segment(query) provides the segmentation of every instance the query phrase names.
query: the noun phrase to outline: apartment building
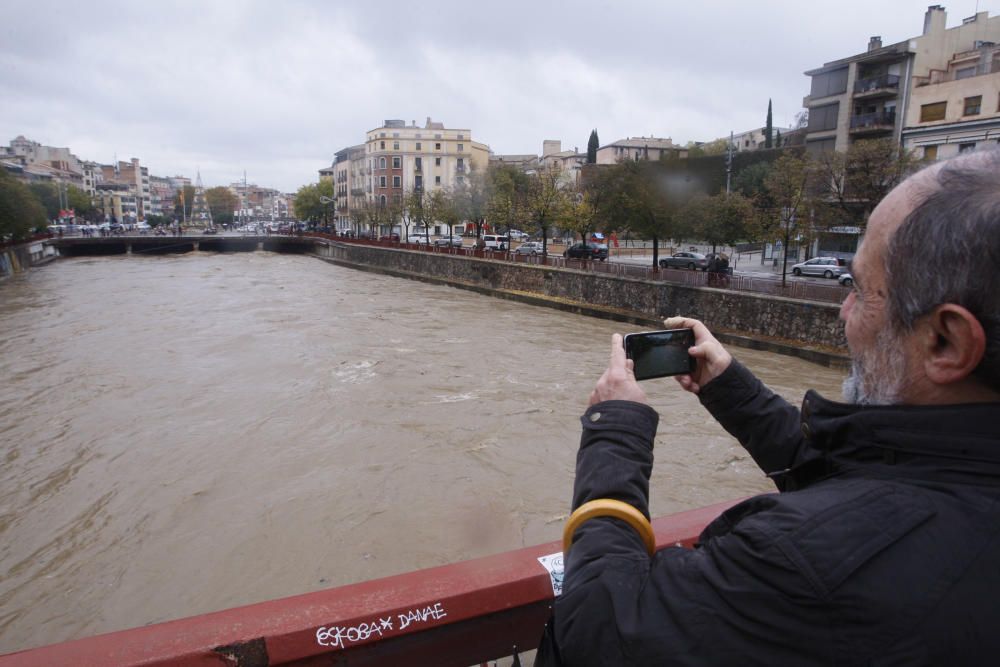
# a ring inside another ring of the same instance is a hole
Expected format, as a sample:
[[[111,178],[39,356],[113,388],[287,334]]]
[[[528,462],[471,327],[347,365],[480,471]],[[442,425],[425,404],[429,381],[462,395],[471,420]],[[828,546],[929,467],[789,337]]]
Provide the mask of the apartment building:
[[[557,168],[561,173],[560,181],[568,187],[574,187],[579,183],[581,170],[586,162],[587,154],[578,152],[578,146],[571,151],[561,151],[561,141],[555,140],[544,140],[541,161],[543,167],[548,169]]]
[[[335,207],[334,224],[338,231],[346,230],[355,228],[350,212],[363,205],[368,191],[365,177],[365,166],[366,144],[360,144],[337,151],[331,170],[336,203]]]
[[[734,152],[752,151],[764,148],[766,144],[765,127],[760,127],[749,130],[733,134],[731,138]],[[779,139],[783,145],[794,136],[795,129],[791,127],[772,127],[772,146],[777,148]],[[724,141],[730,141],[730,137],[725,137]]]
[[[663,159],[686,158],[688,152],[686,148],[674,144],[671,138],[641,137],[632,137],[622,139],[598,148],[596,159],[596,164],[612,164],[626,159],[655,161]]]
[[[488,165],[489,149],[487,145],[472,140],[470,129],[446,129],[443,123],[433,121],[428,117],[423,127],[418,127],[414,120],[407,126],[403,120],[386,120],[381,127],[369,131],[366,138],[365,149],[367,176],[370,189],[369,200],[380,205],[385,205],[394,200],[401,200],[406,192],[414,190],[453,189],[464,181],[472,170],[485,170]]]
[[[810,93],[802,102],[810,112],[806,136],[806,148],[811,154],[826,150],[844,151],[854,141],[888,136],[903,144],[903,130],[911,124],[911,110],[919,110],[921,104],[933,104],[944,100],[929,101],[934,95],[928,91],[917,91],[917,87],[927,87],[935,77],[948,77],[937,72],[957,74],[963,61],[953,62],[956,55],[988,48],[987,44],[1000,42],[1000,17],[989,18],[987,11],[978,13],[952,28],[947,28],[945,7],[933,5],[926,10],[922,35],[886,46],[879,36],[872,36],[865,52],[827,63],[806,73],[811,79]],[[937,118],[938,111],[931,110],[930,118]],[[924,123],[935,123],[941,120],[925,120]]]
[[[131,207],[126,207],[125,214],[133,216],[132,222],[145,220],[145,216],[152,213],[152,193],[150,187],[150,178],[148,168],[141,165],[138,158],[131,158],[129,162],[119,161],[113,165],[99,165],[100,175],[99,179],[103,185],[123,185],[129,188],[135,202],[134,212]],[[103,192],[109,192],[110,188],[105,187]],[[117,218],[123,222],[128,221]]]
[[[978,39],[973,48],[952,54],[945,69],[933,69],[925,76],[916,76],[902,135],[902,145],[927,160],[943,159],[984,146],[1000,145],[1000,45],[992,41]]]

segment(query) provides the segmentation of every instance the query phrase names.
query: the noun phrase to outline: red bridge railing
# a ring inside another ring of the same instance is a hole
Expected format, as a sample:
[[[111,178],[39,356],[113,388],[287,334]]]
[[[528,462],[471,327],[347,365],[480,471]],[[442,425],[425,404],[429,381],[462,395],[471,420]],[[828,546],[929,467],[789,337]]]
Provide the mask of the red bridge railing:
[[[560,543],[554,542],[482,558],[138,628],[100,635],[0,656],[0,667],[70,666],[79,667],[221,666],[258,667],[281,665],[472,665],[536,648],[553,599],[552,579],[538,559],[560,551]],[[705,525],[736,501],[730,501],[653,520],[658,548],[673,545],[691,546]]]

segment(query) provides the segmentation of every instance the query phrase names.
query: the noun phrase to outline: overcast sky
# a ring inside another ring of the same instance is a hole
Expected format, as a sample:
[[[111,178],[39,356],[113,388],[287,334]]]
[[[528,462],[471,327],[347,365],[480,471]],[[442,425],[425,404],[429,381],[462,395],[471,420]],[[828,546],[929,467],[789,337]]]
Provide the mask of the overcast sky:
[[[706,141],[764,125],[768,98],[773,100],[775,126],[792,125],[810,85],[803,71],[865,50],[870,35],[881,35],[885,45],[921,34],[928,0],[696,1],[464,1],[380,2],[289,0],[174,2],[69,2],[0,0],[0,144],[20,135],[47,145],[68,146],[79,158],[106,163],[137,156],[156,176],[200,174],[206,187],[242,180],[290,192],[318,179],[317,170],[330,164],[336,150],[359,143],[387,118],[424,123],[428,116],[450,128],[464,128],[496,153],[540,153],[543,139],[561,140],[564,149],[585,149],[591,128],[597,128],[602,145],[627,136],[671,137],[675,142]],[[1000,14],[1000,0],[963,0],[946,4],[949,28],[978,11]]]

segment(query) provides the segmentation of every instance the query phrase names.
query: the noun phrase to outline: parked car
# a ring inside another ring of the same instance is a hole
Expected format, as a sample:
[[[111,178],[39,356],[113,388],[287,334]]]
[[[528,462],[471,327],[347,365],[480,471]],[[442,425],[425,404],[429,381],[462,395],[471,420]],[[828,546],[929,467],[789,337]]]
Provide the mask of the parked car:
[[[706,255],[696,252],[683,251],[675,253],[671,256],[659,260],[659,266],[662,268],[685,268],[691,270],[707,270],[709,259]]]
[[[512,229],[508,231],[508,235],[512,240],[521,241],[525,241],[529,239],[529,234],[520,230]]]
[[[830,279],[837,277],[847,272],[847,268],[841,265],[838,259],[833,257],[817,257],[792,266],[791,270],[793,275],[798,276],[804,275],[809,276],[821,276]]]
[[[422,235],[416,236],[412,235],[408,237],[408,242],[411,243],[421,245],[428,245],[430,244],[427,237]]]
[[[606,260],[608,256],[608,250],[606,245],[579,242],[565,249],[563,256],[567,258],[582,259],[596,259],[602,261]]]
[[[484,234],[481,238],[483,239],[485,248],[491,250],[507,250],[510,246],[510,240],[507,236]]]
[[[392,241],[397,242],[401,239],[398,233],[392,233],[390,234],[384,234],[379,237],[379,241]]]
[[[853,279],[850,273],[842,273],[838,278],[838,283],[843,286],[852,287],[853,285]]]
[[[433,245],[440,247],[463,247],[463,241],[461,235],[453,235],[449,236],[444,236],[433,240]]]
[[[523,243],[513,251],[516,254],[534,256],[543,253],[543,244],[538,241],[528,241]]]

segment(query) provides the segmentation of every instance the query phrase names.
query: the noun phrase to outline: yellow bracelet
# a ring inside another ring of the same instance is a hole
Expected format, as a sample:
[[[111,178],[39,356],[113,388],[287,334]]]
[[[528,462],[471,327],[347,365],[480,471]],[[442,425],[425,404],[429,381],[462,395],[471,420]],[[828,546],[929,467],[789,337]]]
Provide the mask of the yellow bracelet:
[[[563,532],[563,555],[567,554],[572,544],[575,531],[580,525],[589,520],[598,517],[606,516],[619,519],[629,524],[639,535],[642,539],[650,556],[655,553],[655,536],[649,520],[636,508],[624,502],[612,499],[603,498],[590,501],[577,508],[568,519]]]

